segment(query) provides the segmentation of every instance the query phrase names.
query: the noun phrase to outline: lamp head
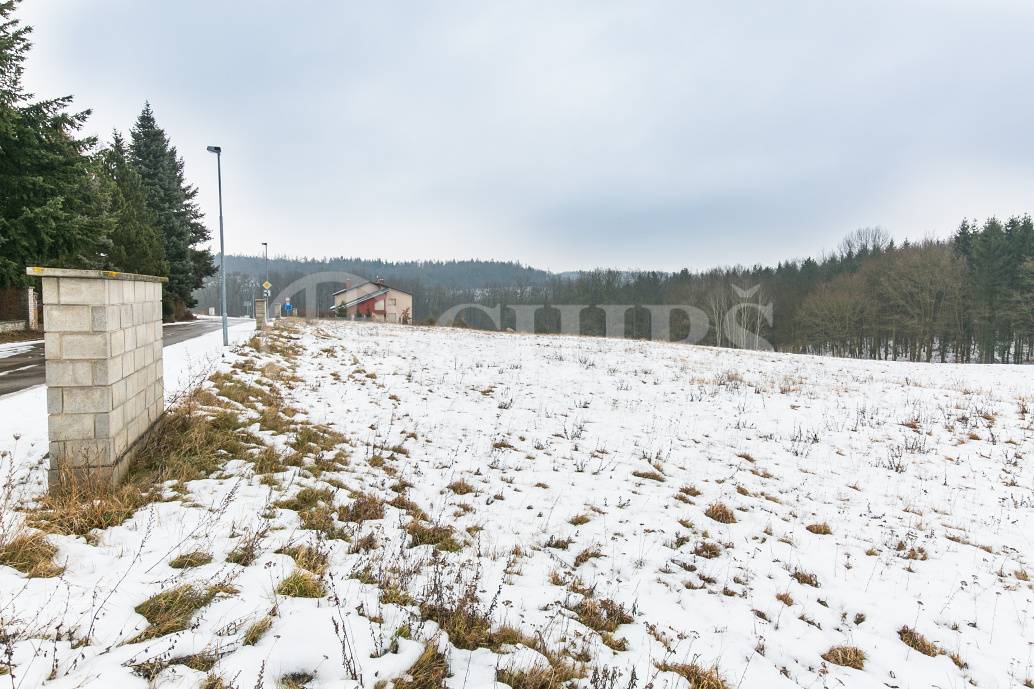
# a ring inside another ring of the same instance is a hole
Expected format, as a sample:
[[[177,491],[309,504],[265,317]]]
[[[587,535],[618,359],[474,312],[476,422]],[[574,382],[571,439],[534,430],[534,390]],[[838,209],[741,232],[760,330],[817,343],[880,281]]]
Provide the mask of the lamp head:
[[[222,153],[221,152],[221,147],[217,146],[207,146],[207,151],[210,152],[218,154]]]

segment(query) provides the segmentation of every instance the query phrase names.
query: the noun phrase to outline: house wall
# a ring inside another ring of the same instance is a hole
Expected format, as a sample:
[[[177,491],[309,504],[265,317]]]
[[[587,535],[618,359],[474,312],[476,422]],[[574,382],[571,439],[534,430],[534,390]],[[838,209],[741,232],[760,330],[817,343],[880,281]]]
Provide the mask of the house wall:
[[[403,319],[408,317],[409,321],[412,322],[412,296],[401,291],[391,290],[384,297],[385,302],[384,307],[385,314],[384,318],[386,322],[397,323],[403,322]]]
[[[381,307],[378,300],[371,300],[359,304],[348,309],[347,315],[351,317],[358,315],[371,318],[375,317],[380,321],[381,313]]]

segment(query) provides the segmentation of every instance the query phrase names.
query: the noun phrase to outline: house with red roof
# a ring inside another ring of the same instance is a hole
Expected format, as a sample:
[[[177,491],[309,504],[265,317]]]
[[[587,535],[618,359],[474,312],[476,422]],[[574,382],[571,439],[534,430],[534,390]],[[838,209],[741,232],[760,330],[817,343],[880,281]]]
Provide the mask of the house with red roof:
[[[412,319],[412,295],[400,289],[388,286],[382,278],[378,277],[374,280],[361,283],[355,286],[347,282],[344,289],[333,294],[334,304],[331,310],[339,317],[353,319],[366,319],[392,323],[410,323]]]

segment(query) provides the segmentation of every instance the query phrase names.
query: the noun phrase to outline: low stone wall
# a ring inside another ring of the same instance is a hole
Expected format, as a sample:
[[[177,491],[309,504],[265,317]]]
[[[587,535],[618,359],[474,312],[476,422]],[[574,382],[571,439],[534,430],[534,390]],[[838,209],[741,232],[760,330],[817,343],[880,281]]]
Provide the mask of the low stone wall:
[[[50,460],[50,487],[58,485],[61,471],[65,467],[116,482],[126,473],[134,444],[145,434],[164,409],[161,289],[162,278],[105,271],[89,271],[28,267],[27,274],[42,277]]]
[[[0,333],[24,331],[29,329],[29,322],[26,320],[9,320],[7,321],[0,321]]]

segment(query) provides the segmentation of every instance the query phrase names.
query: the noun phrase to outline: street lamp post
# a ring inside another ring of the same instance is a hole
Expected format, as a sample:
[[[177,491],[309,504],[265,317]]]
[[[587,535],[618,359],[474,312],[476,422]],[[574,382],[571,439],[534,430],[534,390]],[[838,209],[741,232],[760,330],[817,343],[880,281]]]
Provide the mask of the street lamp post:
[[[269,283],[268,256],[268,242],[262,242],[262,246],[264,247],[265,269],[265,283]],[[263,295],[265,299],[266,308],[265,309],[265,315],[267,322],[269,317],[269,295],[265,287],[263,287]]]
[[[222,197],[221,184],[221,147],[217,146],[208,146],[206,150],[217,155],[218,192],[219,204],[220,261],[220,289],[223,343],[224,347],[228,347],[227,307],[226,294],[226,278],[223,221]]]

